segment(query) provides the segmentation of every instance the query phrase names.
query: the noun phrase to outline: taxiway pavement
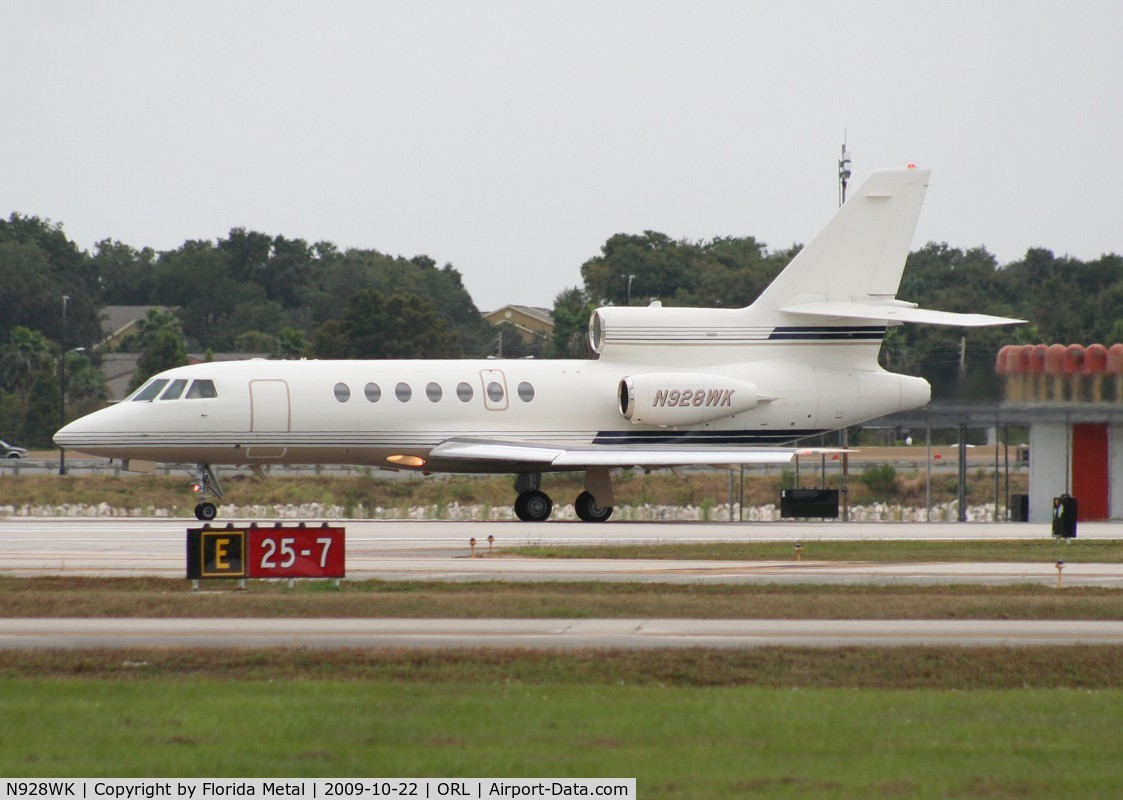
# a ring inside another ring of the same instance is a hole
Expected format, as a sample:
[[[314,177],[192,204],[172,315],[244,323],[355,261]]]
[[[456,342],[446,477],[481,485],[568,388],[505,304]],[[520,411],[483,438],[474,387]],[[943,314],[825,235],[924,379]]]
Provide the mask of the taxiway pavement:
[[[181,648],[386,648],[468,648],[487,647],[544,649],[745,648],[773,646],[828,647],[873,646],[976,646],[1123,645],[1123,621],[863,620],[744,620],[602,619],[582,620],[516,619],[129,619],[0,619],[0,649]]]

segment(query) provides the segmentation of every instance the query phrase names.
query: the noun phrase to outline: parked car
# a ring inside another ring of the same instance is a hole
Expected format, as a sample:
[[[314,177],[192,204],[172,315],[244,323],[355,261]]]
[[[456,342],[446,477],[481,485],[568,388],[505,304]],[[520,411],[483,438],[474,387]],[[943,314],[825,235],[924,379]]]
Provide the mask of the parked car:
[[[24,448],[11,445],[0,439],[0,457],[7,459],[13,459],[26,458],[28,455],[28,450]]]

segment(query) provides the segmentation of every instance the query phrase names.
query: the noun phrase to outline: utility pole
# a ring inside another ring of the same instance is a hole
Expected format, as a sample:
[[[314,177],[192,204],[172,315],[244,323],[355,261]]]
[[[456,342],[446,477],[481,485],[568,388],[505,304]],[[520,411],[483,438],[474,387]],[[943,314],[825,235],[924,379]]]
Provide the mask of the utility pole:
[[[840,492],[842,499],[842,516],[843,522],[849,522],[848,481],[848,431],[844,426],[840,431],[840,446],[843,451],[841,455],[841,470]],[[844,139],[838,164],[839,196],[839,208],[845,203],[847,186],[851,175],[851,160],[846,144],[846,133],[844,130]]]
[[[60,368],[60,429],[66,425],[65,414],[66,375],[65,365],[67,350],[66,332],[67,306],[70,297],[64,294],[62,298],[62,318],[61,341]],[[59,464],[59,475],[64,477],[66,473],[65,460],[65,449],[60,445]]]

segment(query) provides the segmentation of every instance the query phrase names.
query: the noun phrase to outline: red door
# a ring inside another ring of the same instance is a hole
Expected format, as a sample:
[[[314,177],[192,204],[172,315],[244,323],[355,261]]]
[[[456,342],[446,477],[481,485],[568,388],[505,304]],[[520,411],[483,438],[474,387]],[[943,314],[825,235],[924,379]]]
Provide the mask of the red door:
[[[1077,521],[1107,520],[1110,516],[1109,499],[1109,469],[1108,425],[1104,424],[1074,424],[1072,435],[1072,495],[1077,501]]]

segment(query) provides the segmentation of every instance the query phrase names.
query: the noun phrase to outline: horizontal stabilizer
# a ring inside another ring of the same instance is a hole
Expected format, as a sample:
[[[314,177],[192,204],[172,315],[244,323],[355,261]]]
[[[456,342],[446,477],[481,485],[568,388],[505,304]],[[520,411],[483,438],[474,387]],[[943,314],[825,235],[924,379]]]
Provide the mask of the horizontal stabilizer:
[[[803,303],[782,308],[785,313],[822,317],[871,320],[883,320],[893,323],[914,323],[969,327],[993,326],[1024,323],[1025,320],[988,315],[950,312],[919,308],[916,304],[893,300],[889,302],[872,300],[828,300],[819,302]]]
[[[597,446],[569,447],[494,440],[449,439],[431,450],[430,457],[458,460],[551,465],[557,467],[581,467],[596,466],[619,467],[661,467],[697,465],[727,465],[787,463],[796,455],[850,452],[845,450],[826,448],[764,448]]]

